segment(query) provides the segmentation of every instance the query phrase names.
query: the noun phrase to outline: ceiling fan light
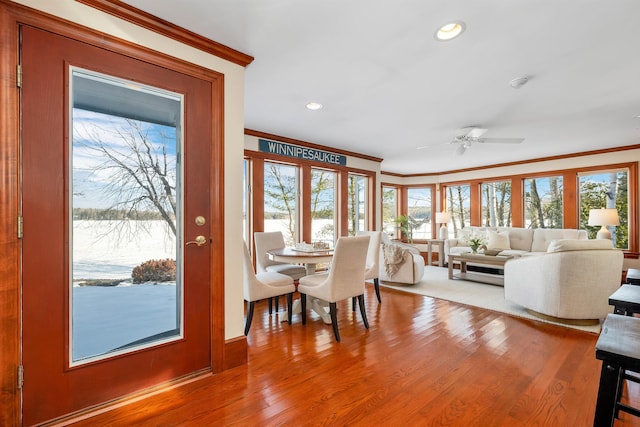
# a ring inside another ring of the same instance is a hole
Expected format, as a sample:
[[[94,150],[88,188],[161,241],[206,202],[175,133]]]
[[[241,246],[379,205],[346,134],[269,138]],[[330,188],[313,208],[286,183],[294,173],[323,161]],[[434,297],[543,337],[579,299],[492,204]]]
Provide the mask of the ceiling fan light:
[[[459,36],[464,32],[466,28],[465,24],[461,21],[457,21],[446,24],[442,26],[435,32],[434,36],[436,40],[441,41],[448,41],[453,39]]]
[[[524,76],[513,79],[509,83],[509,84],[512,88],[517,89],[518,89],[528,83],[529,79],[528,77]]]

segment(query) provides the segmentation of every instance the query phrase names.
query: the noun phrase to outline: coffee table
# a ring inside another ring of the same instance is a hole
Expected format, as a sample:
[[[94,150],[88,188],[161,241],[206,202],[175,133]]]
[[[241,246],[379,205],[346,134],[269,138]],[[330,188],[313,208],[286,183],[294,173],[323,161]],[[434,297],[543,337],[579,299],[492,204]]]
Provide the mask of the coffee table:
[[[504,280],[503,275],[477,272],[471,272],[467,271],[467,263],[471,263],[476,265],[492,267],[497,269],[504,270],[504,266],[507,261],[514,258],[513,256],[493,256],[481,254],[464,253],[460,254],[449,254],[448,274],[449,280],[458,279],[473,281],[490,284],[504,286]],[[454,274],[453,269],[453,265],[456,261],[460,263],[460,273]]]

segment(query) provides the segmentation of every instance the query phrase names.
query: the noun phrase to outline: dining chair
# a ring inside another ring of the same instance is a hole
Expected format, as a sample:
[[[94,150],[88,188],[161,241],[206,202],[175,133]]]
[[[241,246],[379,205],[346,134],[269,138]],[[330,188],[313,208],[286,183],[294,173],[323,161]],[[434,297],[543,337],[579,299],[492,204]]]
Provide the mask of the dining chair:
[[[293,264],[277,262],[270,259],[267,251],[273,249],[280,249],[285,247],[285,242],[282,232],[254,232],[255,251],[256,261],[256,269],[258,273],[270,272],[274,272],[290,276],[296,283],[300,277],[306,276],[306,270],[304,266]],[[278,312],[278,299],[276,296],[275,301],[275,308]],[[271,299],[269,299],[269,314],[272,310]]]
[[[246,243],[243,243],[244,249],[243,265],[244,271],[244,275],[243,287],[244,299],[249,303],[244,331],[245,336],[248,335],[254,312],[255,302],[262,300],[283,295],[287,295],[288,317],[288,321],[290,325],[292,321],[292,302],[295,286],[291,277],[286,275],[274,272],[270,272],[254,273],[253,264]]]
[[[299,280],[298,290],[301,294],[302,316],[302,323],[306,325],[306,309],[307,295],[328,302],[333,329],[336,341],[340,341],[337,317],[337,301],[357,297],[364,325],[368,330],[369,326],[364,305],[365,279],[365,265],[370,236],[354,236],[352,237],[340,237],[336,243],[331,267],[327,273],[316,274],[303,277]]]
[[[382,231],[358,231],[355,235],[366,235],[370,236],[369,246],[367,252],[365,270],[365,280],[373,280],[376,296],[379,303],[381,303],[381,299],[379,283],[379,260],[380,258]],[[355,310],[355,300],[352,308]]]

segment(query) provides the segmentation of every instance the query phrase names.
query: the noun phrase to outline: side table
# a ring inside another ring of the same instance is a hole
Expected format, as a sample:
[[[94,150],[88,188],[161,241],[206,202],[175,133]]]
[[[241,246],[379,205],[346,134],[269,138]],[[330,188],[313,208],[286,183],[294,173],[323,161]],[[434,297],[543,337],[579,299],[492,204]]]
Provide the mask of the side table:
[[[438,247],[438,266],[441,267],[444,265],[444,244],[445,240],[441,239],[426,239],[427,245],[427,265],[432,265],[433,246],[435,243]]]

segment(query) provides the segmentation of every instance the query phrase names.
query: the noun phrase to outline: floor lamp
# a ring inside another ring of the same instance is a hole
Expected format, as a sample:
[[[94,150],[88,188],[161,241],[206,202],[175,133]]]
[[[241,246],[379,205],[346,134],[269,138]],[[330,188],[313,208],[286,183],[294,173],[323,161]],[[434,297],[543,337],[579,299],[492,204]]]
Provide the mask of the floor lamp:
[[[610,226],[616,226],[620,224],[617,209],[613,208],[603,208],[599,209],[592,209],[589,211],[588,226],[601,226],[601,229],[597,233],[596,239],[607,239],[611,240],[611,232],[605,227]]]

